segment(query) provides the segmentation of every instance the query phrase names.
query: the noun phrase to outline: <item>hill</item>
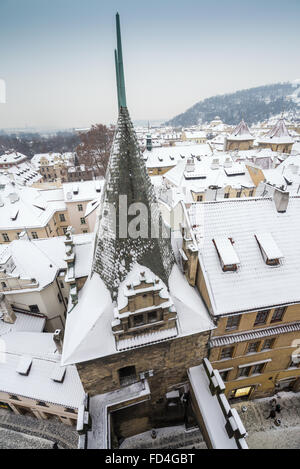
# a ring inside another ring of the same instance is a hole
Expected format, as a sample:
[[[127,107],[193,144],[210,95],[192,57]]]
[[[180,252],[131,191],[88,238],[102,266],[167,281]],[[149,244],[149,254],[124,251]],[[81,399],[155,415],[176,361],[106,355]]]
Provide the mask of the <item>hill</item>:
[[[174,127],[185,127],[195,125],[201,123],[210,122],[218,115],[224,123],[233,125],[238,123],[243,118],[249,124],[256,123],[267,119],[284,111],[289,111],[295,113],[300,112],[300,79],[293,82],[280,83],[247,89],[228,94],[214,96],[203,100],[193,106],[183,113],[166,122],[165,125],[170,125]]]

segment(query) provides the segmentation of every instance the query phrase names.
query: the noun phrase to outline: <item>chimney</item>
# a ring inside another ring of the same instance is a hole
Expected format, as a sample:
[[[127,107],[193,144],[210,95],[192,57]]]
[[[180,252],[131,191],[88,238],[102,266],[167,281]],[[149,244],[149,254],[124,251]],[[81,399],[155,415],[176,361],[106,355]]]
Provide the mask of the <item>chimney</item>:
[[[281,190],[277,188],[275,188],[273,196],[273,199],[275,203],[276,209],[278,213],[285,213],[287,209],[289,200],[289,192]]]
[[[14,324],[16,320],[16,316],[13,310],[11,305],[6,298],[4,294],[0,294],[0,318],[6,323],[10,324]]]
[[[57,329],[54,333],[53,335],[53,339],[55,344],[57,348],[57,350],[59,354],[62,354],[63,340],[63,332],[61,329]]]

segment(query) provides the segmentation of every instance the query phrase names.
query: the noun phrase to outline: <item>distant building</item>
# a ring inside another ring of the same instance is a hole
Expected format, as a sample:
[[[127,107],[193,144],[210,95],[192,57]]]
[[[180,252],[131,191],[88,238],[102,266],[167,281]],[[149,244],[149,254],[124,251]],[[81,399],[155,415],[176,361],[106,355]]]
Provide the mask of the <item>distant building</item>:
[[[53,331],[57,329],[64,329],[65,316],[68,305],[70,290],[67,273],[67,269],[70,260],[66,253],[65,237],[61,237],[32,241],[24,239],[14,241],[8,245],[0,245],[0,295],[4,293],[7,304],[14,312],[36,317],[44,318],[47,331]],[[91,245],[91,235],[74,235],[73,262],[76,258],[77,266],[73,273],[80,288],[87,278]]]
[[[179,161],[187,161],[187,159],[192,157],[199,158],[206,156],[212,155],[212,150],[208,144],[200,144],[181,145],[177,145],[172,147],[166,147],[154,148],[151,150],[145,150],[142,157],[145,162],[148,173],[150,176],[159,175],[163,175],[176,166]]]
[[[27,156],[18,152],[12,151],[6,151],[4,154],[0,155],[0,169],[5,169],[10,168],[26,161],[28,158]]]
[[[36,315],[31,314],[16,313],[13,317],[7,318],[0,317],[0,339],[2,344],[0,366],[0,407],[11,411],[18,415],[25,415],[42,420],[57,419],[68,425],[76,425],[78,410],[84,397],[84,391],[77,371],[75,366],[60,367],[61,348],[59,344],[61,337],[56,338],[57,334],[43,332],[45,319]],[[3,296],[0,292],[0,312],[7,309]]]
[[[224,151],[244,150],[248,150],[252,148],[255,138],[251,133],[247,124],[242,120],[238,126],[234,129],[232,133],[225,138],[224,145]]]
[[[265,136],[261,137],[257,140],[259,146],[263,148],[270,148],[271,150],[283,153],[291,153],[292,148],[294,143],[294,139],[290,135],[283,118],[280,118],[276,124]]]
[[[206,135],[204,132],[200,131],[192,131],[184,130],[181,137],[182,141],[193,142],[191,143],[200,144],[205,144],[207,141]]]
[[[12,182],[6,177],[0,175],[0,243],[8,243],[19,238],[21,232],[26,231],[26,235],[30,239],[50,238],[64,235],[69,225],[72,225],[76,234],[93,232],[96,220],[91,214],[93,210],[91,210],[86,214],[87,205],[91,202],[99,199],[103,184],[103,181],[86,181],[74,183],[64,184],[62,188],[38,189],[35,187],[22,187]]]

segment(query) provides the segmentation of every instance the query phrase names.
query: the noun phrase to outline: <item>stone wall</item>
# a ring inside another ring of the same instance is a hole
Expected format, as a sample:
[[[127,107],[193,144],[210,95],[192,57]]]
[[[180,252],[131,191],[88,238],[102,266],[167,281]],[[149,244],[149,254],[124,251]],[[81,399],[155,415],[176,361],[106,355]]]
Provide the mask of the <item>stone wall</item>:
[[[178,338],[152,345],[131,350],[81,364],[77,364],[77,368],[85,390],[91,396],[108,392],[120,388],[118,369],[129,366],[135,366],[138,380],[141,373],[153,370],[153,376],[147,377],[150,386],[151,396],[149,403],[141,406],[140,417],[141,421],[145,423],[143,431],[149,430],[149,418],[153,426],[157,420],[161,426],[166,415],[166,421],[170,418],[165,413],[167,402],[164,394],[173,389],[179,388],[188,381],[187,369],[202,363],[202,359],[207,356],[207,345],[209,337],[209,332]],[[133,411],[126,412],[126,418],[130,418]],[[114,422],[117,427],[119,422]]]

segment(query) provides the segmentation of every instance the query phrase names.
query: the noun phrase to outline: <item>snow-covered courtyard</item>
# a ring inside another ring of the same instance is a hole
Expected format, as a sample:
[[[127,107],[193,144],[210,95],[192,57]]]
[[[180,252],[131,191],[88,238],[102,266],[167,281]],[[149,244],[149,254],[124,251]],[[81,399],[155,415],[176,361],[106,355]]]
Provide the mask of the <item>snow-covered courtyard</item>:
[[[270,413],[272,397],[234,404],[231,406],[237,409],[248,432],[247,442],[250,449],[300,449],[300,393],[282,392],[275,396],[277,402],[281,407],[281,412],[275,416],[281,420],[281,425],[277,427],[272,419],[267,419]],[[167,428],[163,428],[156,430],[158,436],[154,439],[151,438],[151,432],[146,432],[142,434],[126,439],[121,446],[122,449],[140,449],[144,448],[157,449],[168,449],[172,448],[189,449],[206,449],[206,445],[203,439],[201,432],[197,429],[186,431],[184,425]]]

